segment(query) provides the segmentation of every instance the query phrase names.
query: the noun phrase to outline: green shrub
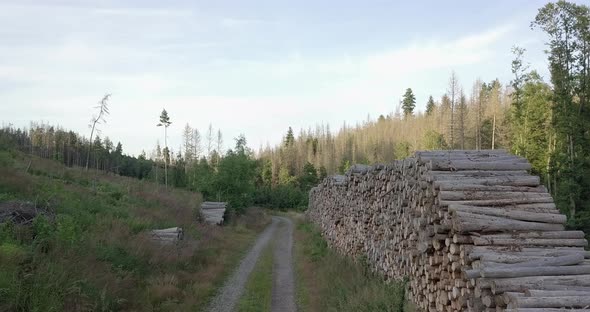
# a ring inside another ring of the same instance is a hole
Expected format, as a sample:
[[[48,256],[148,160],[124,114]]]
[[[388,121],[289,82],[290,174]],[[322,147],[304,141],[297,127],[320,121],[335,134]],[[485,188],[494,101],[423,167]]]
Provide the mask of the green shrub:
[[[304,252],[312,261],[316,262],[322,260],[327,254],[329,249],[327,243],[321,235],[321,233],[316,229],[315,229],[311,223],[304,222],[299,224],[298,228],[303,231],[309,233],[308,241],[304,248]]]
[[[33,237],[34,235],[33,246],[34,250],[36,250],[42,253],[47,253],[53,248],[54,244],[54,239],[56,230],[55,225],[50,222],[45,216],[41,215],[37,215],[33,222]]]
[[[141,259],[131,254],[124,248],[120,246],[107,245],[103,245],[98,248],[97,253],[98,254],[97,259],[103,261],[110,262],[114,270],[117,271],[119,270],[137,273],[137,274],[142,275],[147,272],[147,263]]]
[[[68,215],[58,215],[57,220],[57,237],[59,241],[68,245],[73,245],[79,241],[81,237],[81,229],[72,216]]]
[[[5,242],[10,242],[14,240],[13,224],[9,222],[5,222],[7,223],[0,223],[0,244],[4,243]]]
[[[26,255],[26,251],[23,247],[13,243],[4,243],[0,245],[0,262],[4,264],[15,263],[13,264],[18,264],[23,261]]]
[[[48,220],[46,216],[39,214],[41,215],[37,215],[33,221],[33,227],[35,239],[48,239],[52,237],[55,232],[55,228],[53,224]]]
[[[7,151],[0,151],[0,167],[8,167],[12,165],[14,161],[13,158],[13,156]]]
[[[261,206],[270,208],[283,210],[288,209],[304,209],[308,203],[308,194],[296,186],[292,185],[281,185],[274,187],[261,187],[256,190],[254,197],[254,203]]]

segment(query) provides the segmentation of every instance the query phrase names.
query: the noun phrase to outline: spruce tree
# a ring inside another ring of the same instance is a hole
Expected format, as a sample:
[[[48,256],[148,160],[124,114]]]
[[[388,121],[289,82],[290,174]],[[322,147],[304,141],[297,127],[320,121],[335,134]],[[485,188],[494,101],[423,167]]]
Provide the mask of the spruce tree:
[[[416,100],[411,88],[408,88],[405,93],[403,97],[402,104],[402,108],[404,113],[404,117],[408,118],[406,117],[413,115],[413,113],[415,106]]]
[[[432,95],[430,95],[426,106],[426,115],[429,116],[432,114],[435,108],[435,104]]]

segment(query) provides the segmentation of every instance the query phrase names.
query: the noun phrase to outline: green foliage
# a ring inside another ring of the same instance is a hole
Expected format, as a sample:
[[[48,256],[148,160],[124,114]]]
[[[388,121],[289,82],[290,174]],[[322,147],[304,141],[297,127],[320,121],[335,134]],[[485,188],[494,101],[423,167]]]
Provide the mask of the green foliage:
[[[58,240],[63,243],[69,245],[73,245],[77,243],[81,238],[81,230],[80,226],[76,221],[71,215],[57,215],[57,227],[56,232]]]
[[[327,177],[327,170],[325,166],[320,166],[319,173],[319,181],[321,181]]]
[[[534,173],[546,180],[547,174],[547,163],[550,156],[549,149],[549,144],[551,137],[551,119],[552,93],[549,85],[544,82],[536,72],[532,72],[526,76],[526,80],[520,88],[519,104],[514,103],[511,109],[511,126],[512,124],[511,148],[512,152],[518,155],[525,157],[531,163]]]
[[[244,292],[238,303],[238,307],[237,311],[242,312],[251,312],[270,311],[273,282],[273,266],[274,262],[273,251],[274,242],[271,242],[265,249],[258,260],[254,269],[250,275],[246,284]]]
[[[411,88],[408,88],[405,93],[402,100],[402,107],[404,114],[405,118],[406,117],[413,115],[413,112],[415,107],[416,99]]]
[[[23,246],[18,245],[14,243],[5,243],[0,244],[0,258],[2,261],[2,263],[8,263],[19,264],[26,258],[27,252]]]
[[[316,230],[313,224],[306,222],[302,222],[297,225],[298,230],[308,233],[307,241],[304,246],[303,251],[307,257],[308,257],[314,262],[321,261],[328,253],[329,249],[326,241],[322,237],[320,232]]]
[[[289,147],[293,146],[294,142],[295,142],[294,133],[291,127],[290,128],[289,126],[288,131],[284,139],[284,145],[285,147]]]
[[[428,101],[426,105],[426,109],[425,111],[427,116],[431,116],[434,111],[434,110],[436,107],[436,105],[432,96],[433,95],[430,95]]]
[[[231,207],[236,208],[239,212],[243,212],[243,209],[253,204],[253,196],[255,188],[255,182],[256,174],[255,167],[256,163],[243,151],[234,152],[230,150],[223,159],[219,162],[218,172],[215,179],[214,187],[218,190],[220,197],[225,199],[229,202]]]
[[[254,198],[254,203],[257,205],[274,209],[279,209],[283,210],[288,209],[303,209],[307,207],[308,201],[308,193],[296,186],[292,185],[278,185],[274,187],[268,186],[261,186],[257,187]]]
[[[113,270],[118,271],[124,271],[133,272],[142,275],[146,273],[148,269],[148,265],[146,261],[132,254],[125,248],[121,246],[111,245],[104,245],[98,247],[97,252],[97,259],[103,261],[111,263]]]
[[[318,174],[316,169],[313,164],[309,163],[311,162],[306,162],[303,169],[303,175],[299,177],[299,186],[303,189],[301,190],[309,191],[310,189],[318,184]]]
[[[160,124],[159,122],[158,126],[162,126],[167,127],[171,125],[172,123],[170,120],[170,118],[166,110],[164,108],[159,118]]]
[[[373,275],[363,259],[359,259],[355,262],[345,256],[339,255],[330,249],[318,230],[311,224],[307,222],[301,222],[296,227],[297,237],[295,250],[296,262],[307,264],[302,267],[298,267],[299,282],[303,285],[298,293],[299,301],[308,304],[310,300],[305,300],[306,296],[316,296],[314,310],[323,311],[368,311],[385,311],[400,312],[404,311],[405,295],[405,282],[392,282],[386,283],[381,276]],[[305,305],[302,310],[307,310]]]
[[[339,167],[338,168],[338,172],[341,174],[343,174],[350,169],[351,165],[350,161],[347,158],[346,160],[342,160],[342,161]]]
[[[263,168],[262,166],[260,177],[261,175],[261,180],[262,184],[267,185],[272,185],[273,183],[272,163],[271,161],[267,160],[263,162]]]
[[[279,168],[278,180],[278,184],[281,185],[294,185],[296,182],[296,177],[291,175],[289,172],[288,168],[284,167]]]
[[[0,150],[0,167],[8,167],[12,165],[13,161],[13,159],[11,155],[8,151],[4,151]]]
[[[441,150],[448,149],[448,146],[445,140],[443,135],[433,130],[430,130],[425,133],[424,138],[424,142],[423,142],[425,149],[430,150]]]
[[[553,3],[548,3],[540,9],[532,25],[544,31],[548,37],[547,50],[551,80],[553,87],[551,113],[551,125],[549,133],[551,144],[547,145],[548,154],[548,160],[547,184],[555,198],[558,206],[572,218],[576,218],[577,213],[582,209],[587,209],[586,203],[590,197],[590,180],[587,173],[590,169],[590,165],[587,159],[590,154],[590,138],[587,134],[588,125],[590,125],[590,114],[588,108],[590,97],[590,85],[586,82],[590,81],[590,49],[586,48],[590,45],[590,10],[588,6],[565,1],[560,1]],[[518,147],[523,148],[524,142]]]
[[[404,141],[395,145],[394,151],[395,159],[403,159],[409,157],[411,154],[411,145],[408,141]]]
[[[46,240],[52,238],[55,232],[55,227],[49,221],[46,216],[39,214],[41,215],[37,215],[33,221],[33,228],[35,239],[39,241]]]

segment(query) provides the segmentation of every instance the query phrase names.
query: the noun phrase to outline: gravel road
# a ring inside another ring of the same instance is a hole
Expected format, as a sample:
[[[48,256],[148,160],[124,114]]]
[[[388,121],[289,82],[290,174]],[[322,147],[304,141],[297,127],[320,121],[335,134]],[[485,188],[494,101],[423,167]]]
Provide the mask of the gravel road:
[[[244,291],[244,288],[250,274],[258,261],[261,252],[268,244],[271,238],[275,238],[274,248],[273,283],[271,306],[271,312],[295,312],[296,308],[294,296],[295,292],[294,282],[292,253],[293,243],[293,223],[289,218],[273,216],[272,222],[258,237],[254,245],[242,261],[237,269],[226,282],[212,302],[208,310],[210,312],[229,312],[234,311],[237,304]]]
[[[259,236],[253,246],[245,257],[241,262],[237,269],[225,283],[211,303],[209,307],[208,311],[213,312],[230,312],[234,310],[237,303],[243,293],[245,284],[259,257],[261,252],[267,245],[270,239],[274,234],[280,221],[278,217],[273,217],[272,222]]]

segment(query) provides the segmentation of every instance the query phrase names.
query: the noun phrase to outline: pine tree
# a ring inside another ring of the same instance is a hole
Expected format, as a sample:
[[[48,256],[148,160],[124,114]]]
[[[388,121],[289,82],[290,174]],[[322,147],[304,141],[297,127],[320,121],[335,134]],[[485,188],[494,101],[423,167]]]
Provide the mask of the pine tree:
[[[286,135],[284,141],[284,146],[287,147],[293,146],[295,140],[293,131],[291,127],[289,127]]]
[[[158,127],[164,127],[164,134],[165,142],[164,157],[165,177],[165,181],[166,189],[168,186],[168,169],[167,171],[169,160],[170,162],[170,155],[169,150],[167,144],[167,129],[172,123],[167,112],[164,108],[160,116],[160,123],[157,124]]]
[[[407,88],[402,100],[402,108],[404,113],[404,117],[406,118],[413,115],[413,113],[415,106],[416,100],[411,88]]]
[[[426,111],[425,111],[427,116],[431,116],[436,106],[436,105],[433,99],[432,95],[430,95],[428,101],[426,105]]]

